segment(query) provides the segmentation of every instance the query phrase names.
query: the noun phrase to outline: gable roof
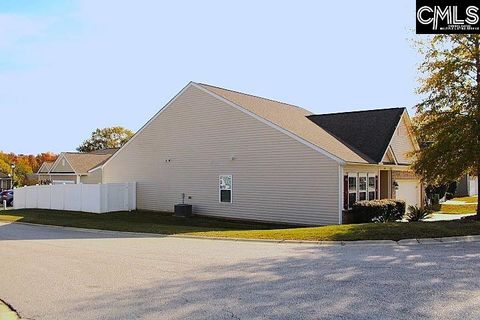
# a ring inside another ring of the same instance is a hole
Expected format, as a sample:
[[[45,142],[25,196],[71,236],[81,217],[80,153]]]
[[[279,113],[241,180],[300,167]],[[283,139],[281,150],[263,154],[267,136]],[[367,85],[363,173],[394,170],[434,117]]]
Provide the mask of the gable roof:
[[[65,152],[61,153],[55,163],[57,163],[62,158],[64,158],[72,168],[75,174],[87,174],[89,170],[99,166],[105,163],[118,149],[107,149],[103,150],[94,151],[89,153],[73,152]],[[52,172],[56,165],[52,165],[49,172]]]
[[[378,109],[374,110],[347,112],[307,116],[311,121],[326,130],[370,163],[380,163],[389,145],[391,139],[402,116],[406,108],[401,108]]]
[[[89,154],[104,154],[104,155],[108,154],[112,155],[121,148],[107,148],[105,149],[97,150],[89,152]]]
[[[325,151],[329,154],[346,162],[363,163],[368,163],[366,160],[343,143],[337,138],[323,128],[317,125],[308,119],[308,116],[313,115],[310,111],[297,106],[234,91],[205,84],[197,83],[198,86],[216,95],[237,105],[279,127],[291,133],[309,143]]]
[[[38,170],[37,173],[48,173],[52,167],[54,163],[54,161],[44,161]]]
[[[345,162],[363,164],[377,164],[381,162],[382,158],[378,161],[377,153],[355,147],[353,143],[340,138],[340,134],[334,134],[321,125],[314,122],[316,115],[305,109],[294,105],[210,85],[200,83],[190,82],[178,93],[141,128],[135,134],[127,143],[109,158],[98,165],[91,168],[88,172],[92,172],[107,165],[110,161],[132,142],[146,128],[181,95],[192,86],[201,90],[252,116],[301,142],[315,150],[331,158],[340,163]],[[382,142],[388,140],[387,146],[376,146],[385,152],[402,115],[399,111],[400,117],[395,124],[391,135],[384,129],[381,133],[375,128],[375,135],[383,135],[378,139]],[[403,112],[406,108],[392,108]],[[391,123],[386,123],[387,128],[391,128]],[[379,109],[373,111],[390,110],[388,109]],[[372,140],[369,135],[367,142]],[[351,129],[349,126],[347,131]]]

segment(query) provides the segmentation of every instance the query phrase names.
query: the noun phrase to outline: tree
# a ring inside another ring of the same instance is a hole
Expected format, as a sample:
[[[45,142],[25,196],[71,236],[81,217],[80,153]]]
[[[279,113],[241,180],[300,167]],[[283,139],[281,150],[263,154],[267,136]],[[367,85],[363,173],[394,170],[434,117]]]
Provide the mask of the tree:
[[[414,153],[413,169],[429,183],[439,184],[458,179],[465,174],[478,175],[480,170],[480,35],[436,35],[425,40],[417,41],[419,52],[425,57],[419,68],[421,75],[417,91],[424,99],[416,106],[417,112],[415,130],[418,137],[424,141],[422,149]],[[480,219],[480,200],[477,205],[477,219]]]
[[[84,141],[77,149],[77,151],[82,152],[88,152],[110,148],[119,148],[125,144],[133,135],[133,133],[131,130],[118,126],[112,127],[100,129],[96,129],[91,135],[89,139]]]
[[[15,162],[15,177],[15,185],[20,186],[34,184],[38,181],[32,177],[32,173],[37,172],[39,168],[44,161],[53,161],[58,157],[53,153],[49,152],[45,152],[37,155],[27,155],[21,154],[17,155],[13,153],[5,153],[0,150],[0,172],[6,174],[12,174],[12,170],[11,165]]]

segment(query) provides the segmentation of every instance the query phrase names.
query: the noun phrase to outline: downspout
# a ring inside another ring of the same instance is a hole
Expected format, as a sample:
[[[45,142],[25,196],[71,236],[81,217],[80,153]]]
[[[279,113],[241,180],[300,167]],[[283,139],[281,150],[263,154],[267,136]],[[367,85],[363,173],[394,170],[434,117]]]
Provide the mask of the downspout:
[[[339,184],[338,190],[339,194],[339,201],[338,203],[339,207],[339,211],[338,222],[340,225],[343,224],[343,219],[344,199],[344,172],[343,167],[340,163],[338,172],[339,174],[338,180]]]

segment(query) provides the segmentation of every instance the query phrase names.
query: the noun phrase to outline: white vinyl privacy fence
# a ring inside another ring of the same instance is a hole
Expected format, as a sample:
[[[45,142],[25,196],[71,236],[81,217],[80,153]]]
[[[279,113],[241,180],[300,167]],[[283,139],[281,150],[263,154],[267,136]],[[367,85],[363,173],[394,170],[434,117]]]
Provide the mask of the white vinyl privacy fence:
[[[479,195],[478,184],[477,179],[479,179],[479,177],[471,177],[469,180],[469,185],[470,183],[469,190],[469,196]]]
[[[97,213],[102,213],[118,211],[127,211],[136,209],[136,183],[114,183],[110,184],[78,184],[46,185],[28,186],[20,188],[14,189],[14,209],[32,208],[62,210],[79,211]]]

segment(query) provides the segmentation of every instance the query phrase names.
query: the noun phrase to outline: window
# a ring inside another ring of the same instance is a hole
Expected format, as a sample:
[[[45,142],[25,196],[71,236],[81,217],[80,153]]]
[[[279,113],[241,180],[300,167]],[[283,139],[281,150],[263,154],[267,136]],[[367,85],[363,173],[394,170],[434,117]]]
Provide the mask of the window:
[[[219,178],[219,202],[224,203],[232,203],[232,176],[230,175],[220,175]]]
[[[376,176],[371,174],[368,174],[368,199],[370,200],[374,200],[376,197]]]
[[[367,200],[367,174],[363,173],[360,173],[359,176],[358,195],[359,202],[360,201]]]
[[[357,201],[370,200],[374,200],[376,197],[376,174],[358,173],[348,173],[348,209],[352,208],[352,205]]]
[[[357,201],[357,174],[349,174],[348,177],[348,207],[351,208],[353,204]]]

